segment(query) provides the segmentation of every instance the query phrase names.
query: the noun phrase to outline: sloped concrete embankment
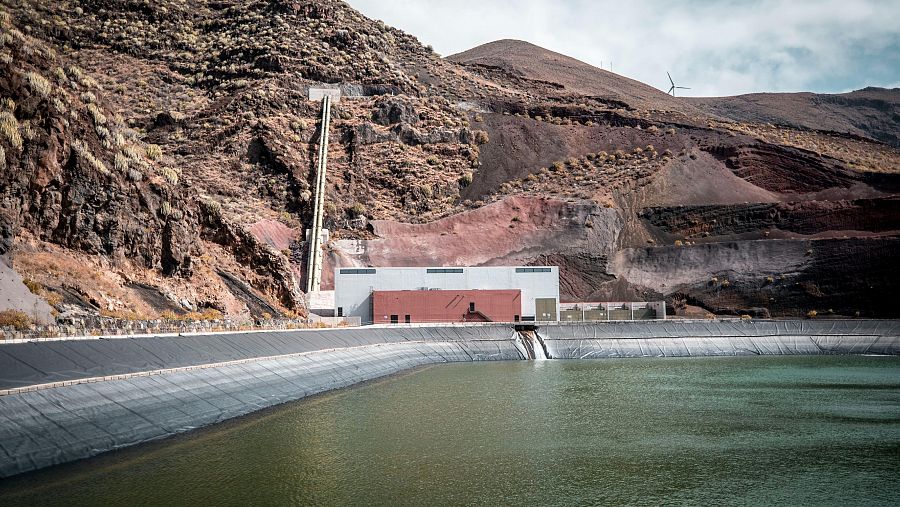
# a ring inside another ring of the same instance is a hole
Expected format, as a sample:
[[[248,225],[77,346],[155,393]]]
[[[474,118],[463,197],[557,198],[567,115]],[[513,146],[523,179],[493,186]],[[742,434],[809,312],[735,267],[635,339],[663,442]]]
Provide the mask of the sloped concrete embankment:
[[[42,341],[0,344],[0,478],[96,455],[103,452],[169,436],[283,403],[427,364],[487,360],[516,360],[526,358],[516,332],[506,325],[466,327],[387,328],[210,334],[206,335]],[[654,322],[543,325],[537,330],[550,359],[781,354],[900,354],[900,323],[893,321],[810,321]]]
[[[450,362],[523,359],[515,344],[515,332],[506,326],[468,327],[313,331],[193,336],[44,342],[0,345],[0,373],[6,394],[0,396],[0,477],[6,477],[181,433],[282,403],[428,364]],[[47,368],[46,373],[36,374],[39,368]]]
[[[627,357],[680,357],[703,356],[780,355],[862,354],[900,355],[900,321],[693,321],[631,322],[596,324],[565,324],[541,326],[538,332],[550,356],[554,359],[581,359]]]

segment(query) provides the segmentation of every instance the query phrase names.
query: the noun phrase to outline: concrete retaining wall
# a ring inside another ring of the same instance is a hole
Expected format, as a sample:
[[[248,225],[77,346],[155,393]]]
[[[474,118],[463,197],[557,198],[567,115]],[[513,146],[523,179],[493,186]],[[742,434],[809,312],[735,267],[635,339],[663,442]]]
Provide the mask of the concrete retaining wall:
[[[314,394],[351,385],[427,364],[447,362],[490,360],[513,360],[522,358],[508,330],[506,340],[434,341],[404,341],[307,352],[272,358],[260,358],[234,364],[207,368],[184,367],[152,375],[126,374],[124,379],[101,381],[73,380],[73,385],[24,391],[0,397],[0,478],[95,455],[103,452],[169,436]]]
[[[625,322],[596,325],[582,324],[565,324],[541,326],[538,331],[550,356],[555,359],[583,359],[621,357],[666,357],[764,355],[873,354],[900,355],[900,324],[896,321],[667,321],[663,322]]]
[[[180,433],[282,403],[424,365],[443,362],[524,359],[523,350],[512,327],[502,325],[477,326],[405,327],[218,334],[30,342],[0,345],[0,478]],[[696,322],[658,321],[543,325],[537,330],[552,358],[576,358],[774,354],[900,354],[900,324],[892,321]]]
[[[205,364],[374,344],[423,341],[453,342],[511,340],[515,332],[506,325],[469,327],[456,326],[436,327],[363,328],[195,334],[55,340],[39,340],[22,343],[0,343],[0,390],[39,384]]]

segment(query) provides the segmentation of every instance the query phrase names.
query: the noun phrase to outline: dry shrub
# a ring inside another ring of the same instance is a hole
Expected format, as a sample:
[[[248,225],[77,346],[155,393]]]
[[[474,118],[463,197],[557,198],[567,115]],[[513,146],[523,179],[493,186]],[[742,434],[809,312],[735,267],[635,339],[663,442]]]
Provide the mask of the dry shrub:
[[[122,148],[122,153],[129,159],[135,161],[140,161],[142,158],[140,150],[136,146],[132,145],[127,145]]]
[[[38,95],[43,98],[47,98],[50,94],[52,87],[49,81],[39,74],[32,72],[27,72],[25,75],[26,80],[30,88]]]
[[[102,125],[106,124],[107,120],[106,116],[101,112],[99,108],[96,104],[91,103],[86,106],[87,110],[96,125]]]
[[[212,308],[208,308],[201,311],[195,311],[189,312],[179,315],[169,310],[162,312],[160,316],[163,320],[170,321],[214,321],[223,319],[223,314],[218,310]]]
[[[168,184],[174,186],[178,184],[178,173],[174,169],[170,168],[164,168],[161,172]]]
[[[23,283],[29,290],[31,292],[36,295],[40,294],[42,290],[41,284],[33,280],[29,279],[23,279]]]
[[[0,311],[0,327],[13,327],[18,330],[24,330],[29,328],[32,324],[32,319],[25,313],[19,310],[9,310]]]
[[[56,292],[50,291],[46,291],[43,295],[44,298],[50,306],[55,307],[62,303],[64,299],[62,295]]]
[[[122,152],[117,152],[114,158],[114,166],[116,170],[125,173],[128,169],[128,159]]]
[[[5,111],[0,113],[0,134],[18,151],[22,149],[23,141],[19,131],[19,123],[12,113]]]
[[[146,149],[147,157],[151,160],[156,160],[162,156],[162,151],[159,145],[153,144],[149,144]]]
[[[134,311],[121,309],[115,310],[101,309],[99,314],[103,317],[122,320],[136,321],[141,320],[145,320],[144,316],[139,313]]]
[[[351,215],[354,217],[364,217],[367,211],[366,207],[362,204],[356,201],[349,210]]]
[[[104,163],[93,155],[87,145],[82,140],[78,139],[72,144],[79,157],[102,174],[109,175],[110,173],[108,169]]]

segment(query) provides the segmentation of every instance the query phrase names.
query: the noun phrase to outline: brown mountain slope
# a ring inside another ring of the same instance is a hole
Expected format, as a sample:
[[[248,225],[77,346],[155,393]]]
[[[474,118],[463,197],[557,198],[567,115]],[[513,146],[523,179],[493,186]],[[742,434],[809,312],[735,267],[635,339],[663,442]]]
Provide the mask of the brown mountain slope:
[[[326,251],[331,267],[349,265],[551,263],[561,266],[563,299],[667,298],[675,307],[686,301],[715,312],[801,315],[814,308],[852,315],[898,315],[880,296],[899,285],[890,267],[897,238],[900,150],[862,138],[703,111],[653,88],[526,43],[502,40],[443,60],[411,36],[366,18],[339,0],[198,1],[2,1],[0,47],[3,164],[0,168],[0,253],[55,310],[154,317],[164,311],[213,308],[235,317],[302,310],[306,244],[318,141],[319,103],[307,100],[307,89],[325,84],[342,88],[343,99],[333,107],[325,193],[325,226],[332,232]],[[890,133],[892,124],[871,107],[863,112]]]
[[[508,75],[532,81],[531,85],[536,89],[552,90],[558,94],[574,94],[604,98],[612,103],[621,102],[636,108],[681,111],[687,112],[693,109],[690,105],[655,88],[609,71],[603,70],[578,60],[540,47],[524,41],[506,39],[488,43],[445,58],[464,65],[497,70]]]
[[[900,89],[867,88],[843,94],[789,93],[760,93],[731,97],[687,98],[688,102],[709,113],[739,122],[770,123],[815,130],[825,130],[870,138],[900,148]]]

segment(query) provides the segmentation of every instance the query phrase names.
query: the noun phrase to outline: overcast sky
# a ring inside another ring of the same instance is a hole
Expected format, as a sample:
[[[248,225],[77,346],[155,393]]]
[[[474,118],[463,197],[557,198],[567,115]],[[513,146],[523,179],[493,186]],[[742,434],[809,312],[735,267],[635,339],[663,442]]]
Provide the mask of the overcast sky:
[[[349,4],[365,15],[406,31],[445,56],[500,38],[521,39],[607,69],[665,90],[669,87],[665,72],[669,70],[679,85],[693,87],[683,95],[712,96],[768,91],[842,92],[869,86],[900,87],[900,0],[616,0],[348,0]]]

